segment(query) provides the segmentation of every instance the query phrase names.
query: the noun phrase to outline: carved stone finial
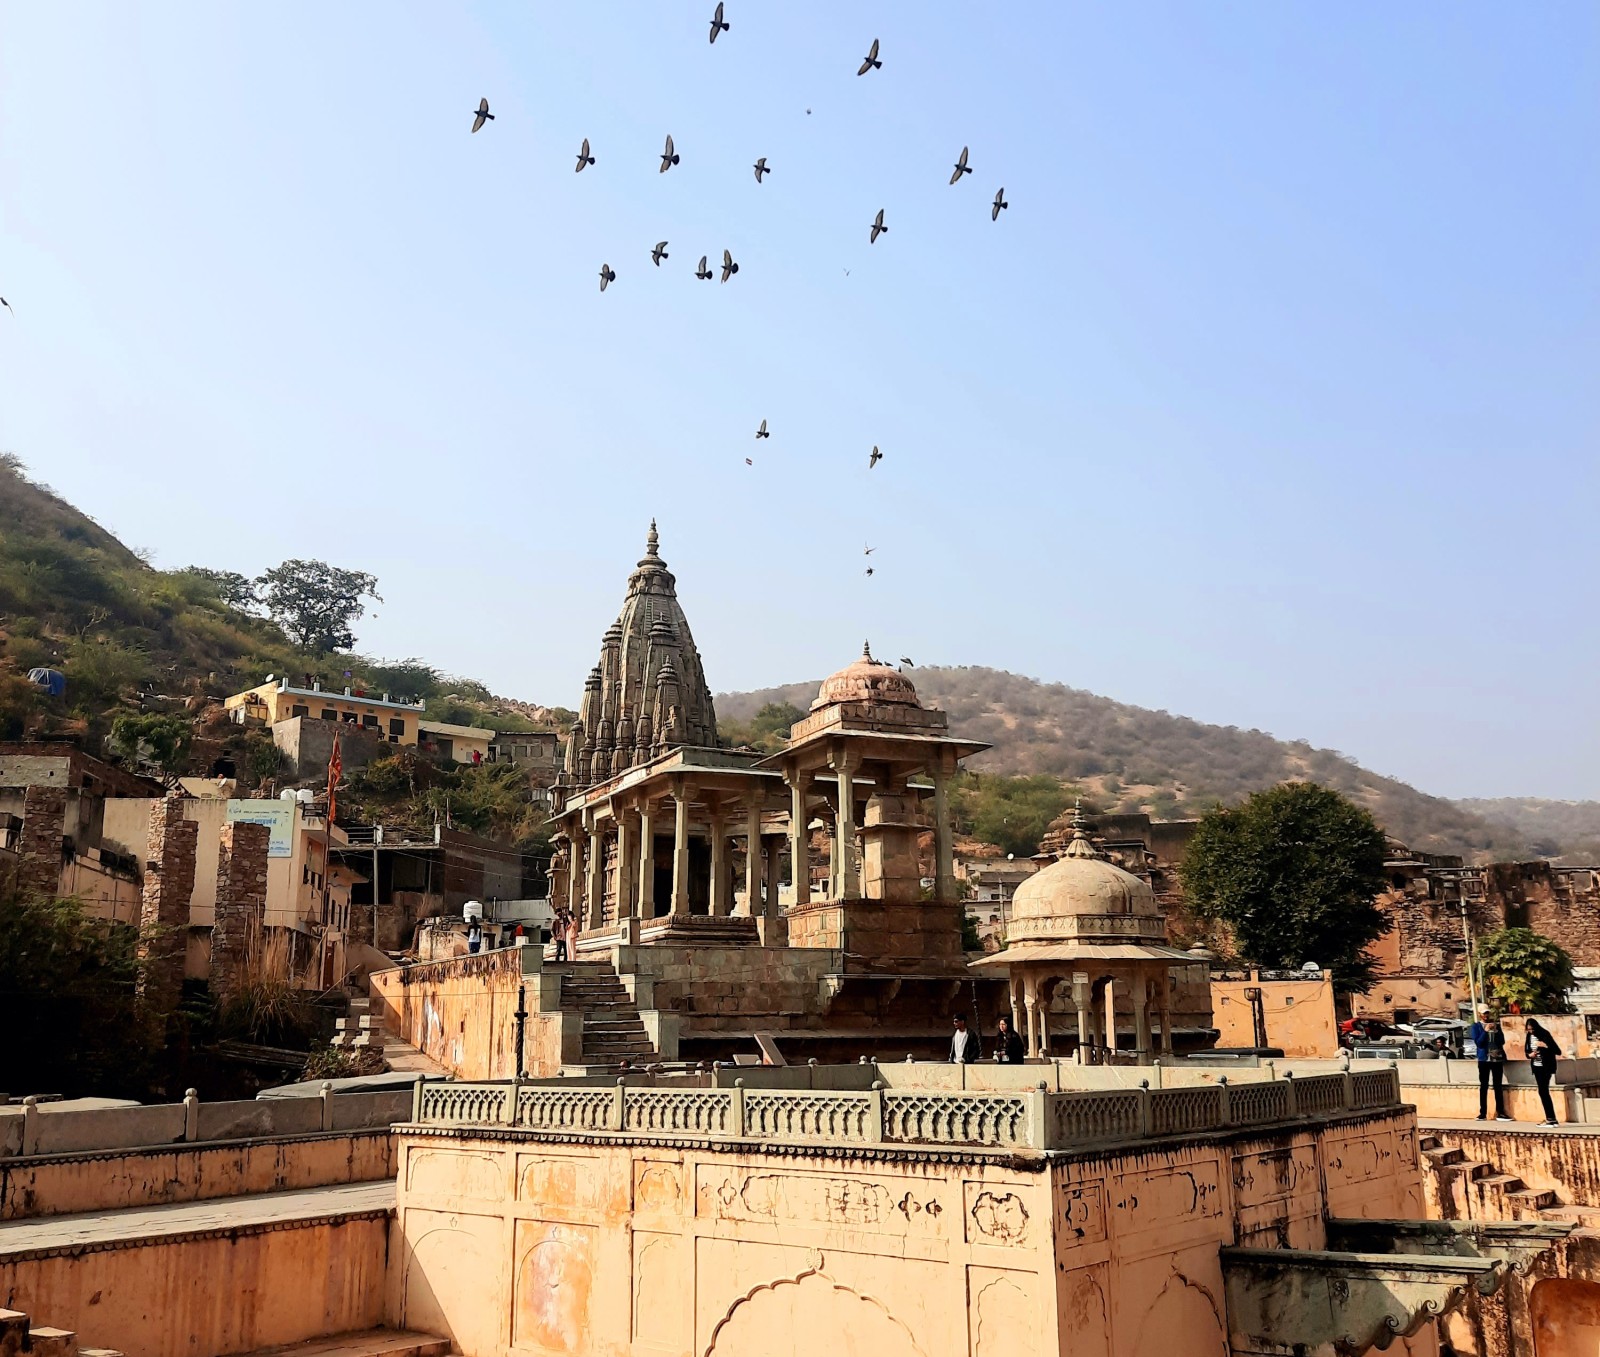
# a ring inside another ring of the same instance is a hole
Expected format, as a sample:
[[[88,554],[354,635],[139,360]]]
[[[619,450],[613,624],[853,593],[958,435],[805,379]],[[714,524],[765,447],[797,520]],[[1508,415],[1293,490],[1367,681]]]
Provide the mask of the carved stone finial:
[[[876,663],[870,651],[870,641],[864,641],[863,650],[863,659],[869,662]]]
[[[1077,858],[1097,858],[1101,856],[1092,841],[1089,834],[1090,823],[1082,809],[1081,799],[1075,799],[1073,817],[1071,822],[1072,836],[1065,850],[1065,855]]]
[[[656,524],[656,520],[652,518],[647,536],[646,555],[653,557],[658,556],[659,538]]]

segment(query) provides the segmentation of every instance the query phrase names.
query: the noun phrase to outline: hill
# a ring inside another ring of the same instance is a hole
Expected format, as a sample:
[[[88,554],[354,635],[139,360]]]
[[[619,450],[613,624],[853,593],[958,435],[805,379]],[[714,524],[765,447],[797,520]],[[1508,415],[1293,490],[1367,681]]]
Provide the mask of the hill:
[[[920,667],[910,672],[922,699],[946,711],[961,736],[993,743],[994,749],[968,763],[975,770],[1012,775],[1049,775],[1080,786],[1101,810],[1146,811],[1160,819],[1189,816],[1288,779],[1311,779],[1334,788],[1367,806],[1388,832],[1416,850],[1495,860],[1530,856],[1529,835],[1522,827],[1368,771],[1340,753],[1277,739],[1262,731],[1224,727],[1124,704],[1092,693],[984,667]],[[716,697],[719,722],[748,723],[765,704],[786,702],[804,710],[816,694],[818,680]]]
[[[170,710],[252,686],[271,674],[310,672],[411,698],[427,698],[432,719],[507,729],[539,729],[565,715],[494,697],[485,686],[412,659],[388,663],[349,653],[310,654],[295,647],[273,621],[237,605],[239,580],[196,568],[160,572],[93,520],[27,475],[16,457],[0,453],[0,738],[60,734],[85,738],[96,748],[119,712]],[[53,698],[24,678],[33,667],[54,668],[66,677],[65,697]]]
[[[1541,856],[1560,857],[1591,863],[1600,858],[1600,802],[1551,800],[1539,798],[1473,798],[1455,801],[1461,808],[1490,822],[1507,826],[1527,838],[1535,852]]]

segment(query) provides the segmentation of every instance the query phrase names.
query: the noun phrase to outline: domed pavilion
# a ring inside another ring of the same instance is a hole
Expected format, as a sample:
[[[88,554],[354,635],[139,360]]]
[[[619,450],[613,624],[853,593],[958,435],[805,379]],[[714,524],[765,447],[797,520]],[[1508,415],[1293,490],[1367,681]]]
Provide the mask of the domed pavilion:
[[[1134,1057],[1137,1064],[1150,1064],[1156,1053],[1152,1039],[1152,1014],[1159,1016],[1161,1053],[1172,1054],[1172,965],[1192,965],[1194,957],[1166,944],[1166,920],[1148,883],[1106,860],[1092,842],[1081,808],[1074,815],[1071,837],[1060,857],[1020,885],[1015,894],[1004,949],[970,964],[994,972],[1004,967],[1010,981],[1013,1022],[1025,1038],[1028,1056],[1050,1055],[1049,1009],[1060,986],[1068,985],[1076,1013],[1079,1060],[1110,1059],[1118,1049],[1118,1000],[1132,1020]]]

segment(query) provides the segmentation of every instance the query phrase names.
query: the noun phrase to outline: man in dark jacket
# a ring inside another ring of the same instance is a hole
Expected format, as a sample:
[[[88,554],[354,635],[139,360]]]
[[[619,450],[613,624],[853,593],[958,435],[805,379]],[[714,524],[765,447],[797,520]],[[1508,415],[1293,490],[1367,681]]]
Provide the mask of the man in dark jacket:
[[[953,1023],[954,1028],[949,1057],[950,1063],[973,1063],[981,1059],[982,1055],[980,1040],[977,1031],[969,1030],[965,1013],[959,1013],[954,1016]]]
[[[1505,1037],[1498,1018],[1485,1009],[1470,1031],[1476,1051],[1480,1091],[1478,1121],[1487,1119],[1488,1088],[1492,1080],[1495,1095],[1496,1121],[1512,1121],[1506,1110],[1503,1079],[1506,1057]]]

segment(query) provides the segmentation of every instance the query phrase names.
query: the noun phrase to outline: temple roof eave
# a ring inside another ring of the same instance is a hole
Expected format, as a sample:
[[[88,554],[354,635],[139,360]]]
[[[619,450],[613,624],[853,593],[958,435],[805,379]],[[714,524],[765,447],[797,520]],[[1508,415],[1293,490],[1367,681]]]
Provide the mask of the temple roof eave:
[[[1075,944],[1071,943],[1028,943],[1024,942],[968,963],[969,967],[995,967],[1029,963],[1046,963],[1143,962],[1194,965],[1198,959],[1179,949],[1152,944],[1126,943]]]
[[[861,751],[863,758],[874,759],[897,754],[920,761],[930,749],[945,749],[953,751],[958,761],[993,748],[990,744],[941,735],[875,732],[846,728],[833,728],[816,735],[804,743],[795,745],[763,758],[755,767],[784,769],[806,764],[799,756],[814,747],[820,756],[827,741],[835,737],[848,736],[852,748]],[[881,749],[881,753],[872,752],[875,746]]]

